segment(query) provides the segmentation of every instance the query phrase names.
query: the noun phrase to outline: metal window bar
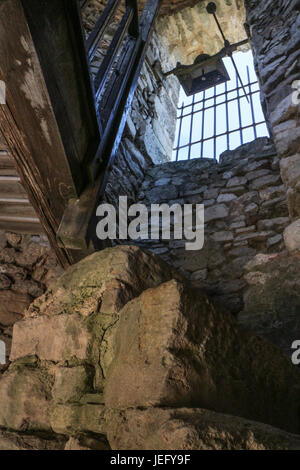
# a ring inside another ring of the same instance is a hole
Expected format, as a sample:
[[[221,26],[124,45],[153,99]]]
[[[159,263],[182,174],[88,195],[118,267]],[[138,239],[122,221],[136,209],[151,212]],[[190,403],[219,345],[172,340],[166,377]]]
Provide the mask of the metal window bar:
[[[230,135],[234,133],[239,133],[239,137],[240,145],[243,145],[244,141],[243,131],[252,128],[254,133],[254,139],[257,139],[257,127],[263,124],[267,124],[265,120],[256,123],[253,96],[254,94],[260,93],[260,89],[253,90],[253,86],[258,85],[258,80],[251,82],[249,68],[247,65],[247,82],[244,86],[248,87],[248,94],[250,98],[250,110],[252,123],[247,125],[243,125],[242,120],[243,113],[242,111],[241,100],[244,96],[243,92],[241,93],[242,88],[237,79],[236,84],[236,88],[232,89],[228,89],[228,82],[225,83],[225,91],[221,93],[217,93],[217,87],[214,87],[214,92],[213,96],[207,96],[207,93],[203,92],[202,99],[197,100],[194,94],[192,103],[184,105],[184,101],[178,109],[178,115],[179,127],[177,145],[173,150],[176,154],[176,161],[179,161],[179,152],[183,149],[188,149],[188,155],[187,159],[193,158],[192,153],[192,146],[200,144],[200,158],[204,158],[204,143],[208,141],[213,141],[213,158],[217,160],[217,142],[218,138],[226,136],[226,146],[223,151],[230,149]],[[189,142],[181,146],[182,128],[183,120],[191,115],[191,128],[189,134]],[[237,101],[237,108],[238,128],[230,129],[230,118],[232,117],[229,111],[229,103]],[[213,108],[213,135],[209,137],[204,137],[206,122],[206,112]],[[200,133],[200,138],[197,140],[192,140],[194,128],[194,116],[202,112],[202,121]],[[217,116],[220,117],[218,108],[225,104],[224,118],[226,131],[217,133]],[[224,101],[216,102],[219,97],[224,97]],[[207,105],[207,101],[213,101],[213,105]],[[201,109],[195,110],[196,105],[200,105]],[[234,98],[230,98],[231,94],[236,94]]]

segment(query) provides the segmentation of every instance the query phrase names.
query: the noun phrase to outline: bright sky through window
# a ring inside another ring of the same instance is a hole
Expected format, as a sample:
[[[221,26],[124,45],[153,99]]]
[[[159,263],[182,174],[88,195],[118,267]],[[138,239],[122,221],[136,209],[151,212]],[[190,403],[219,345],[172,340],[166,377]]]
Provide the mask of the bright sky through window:
[[[204,143],[200,143],[202,136],[203,112],[201,103],[193,105],[195,114],[191,116],[192,106],[184,108],[181,129],[179,146],[178,141],[180,126],[180,119],[177,120],[177,126],[174,147],[184,147],[173,153],[172,159],[176,161],[176,154],[179,160],[185,160],[189,158],[197,158],[201,156],[212,159],[216,150],[216,158],[229,147],[230,151],[241,145],[241,133],[244,143],[250,142],[255,139],[253,124],[253,116],[256,123],[263,123],[256,126],[256,138],[269,135],[260,101],[260,92],[252,94],[253,106],[253,112],[242,90],[239,91],[241,112],[241,125],[246,128],[239,132],[240,125],[238,107],[238,103],[236,99],[228,103],[228,123],[229,131],[237,130],[228,135],[222,135],[214,139],[214,135],[226,134],[226,107],[224,103],[225,95],[216,98],[216,116],[216,127],[214,123],[214,87],[205,92],[206,101],[205,108],[211,107],[205,111],[203,130]],[[254,67],[252,51],[245,52],[238,52],[233,55],[244,84],[248,84],[247,67],[249,67],[250,83],[257,82],[257,78]],[[231,79],[227,84],[228,88],[228,101],[237,97],[237,80],[235,71],[230,59],[225,57],[224,62]],[[181,88],[178,107],[192,104],[193,97],[187,97]],[[216,86],[216,95],[225,92],[225,84]],[[203,99],[203,93],[197,93],[194,98],[195,103]],[[259,91],[259,84],[251,85],[251,91]],[[190,134],[192,144],[189,150]],[[178,109],[178,118],[182,110]],[[248,93],[250,86],[245,86]]]

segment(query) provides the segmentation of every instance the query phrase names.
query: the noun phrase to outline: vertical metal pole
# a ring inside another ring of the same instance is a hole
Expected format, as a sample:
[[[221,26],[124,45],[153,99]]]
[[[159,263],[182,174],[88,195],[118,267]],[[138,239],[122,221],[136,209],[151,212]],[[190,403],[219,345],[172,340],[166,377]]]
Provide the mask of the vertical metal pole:
[[[217,117],[216,112],[216,85],[214,88],[214,143],[214,151],[213,149],[214,155],[214,160],[216,160],[216,123],[217,125],[216,121]]]
[[[190,128],[189,143],[188,159],[190,160],[191,155],[192,137],[193,129],[194,111],[195,95],[193,95],[192,103],[191,120]]]
[[[205,96],[206,94],[204,89],[203,96],[203,104],[202,119],[202,123],[201,140],[201,144],[200,157],[203,158],[203,150],[204,146],[203,142],[204,136],[205,116],[205,102],[206,98]]]
[[[229,117],[228,100],[228,83],[226,80],[225,85],[225,99],[226,117],[226,133],[227,145],[227,149],[228,151],[230,146],[229,133]]]
[[[254,105],[253,100],[252,92],[250,83],[250,77],[249,66],[247,66],[247,74],[249,89],[249,93],[251,109],[252,119],[254,134],[254,138],[257,139],[257,133],[255,121]]]
[[[238,110],[239,121],[240,137],[240,144],[243,145],[243,134],[242,127],[241,110],[240,98],[239,87],[239,80],[237,75],[236,77],[237,94]]]
[[[179,149],[181,137],[182,123],[183,118],[184,102],[182,102],[181,113],[180,118],[179,129],[177,145],[176,157],[176,161],[178,161],[179,153]]]

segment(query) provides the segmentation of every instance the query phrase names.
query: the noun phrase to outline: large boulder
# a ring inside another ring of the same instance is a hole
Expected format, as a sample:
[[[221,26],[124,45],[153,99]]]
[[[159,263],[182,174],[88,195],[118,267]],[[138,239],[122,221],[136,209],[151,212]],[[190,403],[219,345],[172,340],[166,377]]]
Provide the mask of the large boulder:
[[[41,315],[69,313],[69,314],[78,313],[83,317],[87,317],[98,312],[109,315],[117,314],[126,303],[149,287],[155,287],[165,281],[178,276],[166,263],[156,256],[146,252],[134,246],[117,246],[93,254],[68,269],[51,287],[45,294],[34,302],[26,313],[26,317]]]
[[[83,360],[88,358],[88,350],[91,337],[85,324],[83,319],[79,314],[75,313],[74,315],[64,314],[53,316],[46,315],[41,317],[31,318],[18,322],[14,326],[14,333],[10,358],[11,362],[25,356],[37,356],[42,360],[46,360],[56,362],[72,359],[74,357]]]
[[[30,435],[2,430],[0,433],[0,451],[11,451],[40,450],[64,450],[66,445],[66,439],[62,436],[58,436],[51,438],[53,439],[42,438],[36,435]]]
[[[275,254],[275,253],[270,255],[263,254],[259,254],[245,266],[245,279],[248,285],[244,295],[244,306],[243,311],[239,313],[238,318],[240,325],[252,330],[256,334],[268,340],[279,348],[290,358],[293,352],[291,348],[294,341],[300,339],[300,280],[299,276],[300,270],[300,259],[297,257],[293,257],[286,253]]]
[[[24,432],[29,431],[48,431],[51,429],[50,422],[50,412],[49,408],[51,395],[51,381],[44,371],[32,370],[28,368],[13,368],[1,377],[0,382],[0,427]]]
[[[178,281],[172,280],[154,289],[149,289],[125,306],[120,315],[120,320],[115,338],[115,354],[107,375],[105,390],[105,403],[107,407],[120,409],[152,406],[191,407],[200,407],[247,418],[278,426],[291,432],[299,432],[300,428],[299,412],[300,406],[300,376],[297,370],[276,347],[246,331],[240,329],[234,317],[218,308],[214,307],[205,294],[190,288]]]
[[[96,381],[96,388],[102,389],[107,368],[113,357],[113,334],[119,321],[119,313],[124,305],[149,287],[155,287],[165,281],[178,276],[167,264],[154,255],[149,254],[134,246],[118,246],[92,255],[73,266],[41,297],[35,300],[25,314],[25,318],[14,325],[13,340],[10,360],[14,361],[27,356],[36,356],[41,360],[51,361],[55,363],[63,363],[67,361],[83,361],[95,367]]]
[[[143,410],[136,409],[120,410],[110,410],[107,414],[109,441],[113,450],[237,450],[300,450],[300,437],[267,425],[237,417],[213,412],[208,410],[187,408],[171,409],[148,408]]]
[[[237,416],[270,424],[291,432],[300,432],[300,376],[298,371],[276,347],[239,327],[233,316],[214,305],[199,288],[193,288],[155,255],[151,255],[135,247],[121,246],[92,255],[71,268],[39,299],[32,304],[25,314],[24,319],[15,325],[10,367],[0,378],[0,446],[27,448],[31,444],[38,449],[64,446],[68,449],[90,449],[118,447],[126,449],[161,448],[171,449],[180,448],[298,448],[298,438],[256,423],[249,423]],[[42,436],[41,441],[25,440],[24,436]],[[233,416],[229,417],[217,413],[226,413]],[[16,432],[20,439],[16,442]]]

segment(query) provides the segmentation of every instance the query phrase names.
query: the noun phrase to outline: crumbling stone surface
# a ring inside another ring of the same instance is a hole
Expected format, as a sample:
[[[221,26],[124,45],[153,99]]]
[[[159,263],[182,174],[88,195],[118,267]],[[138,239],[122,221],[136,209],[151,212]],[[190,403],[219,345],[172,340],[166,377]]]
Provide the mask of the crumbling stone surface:
[[[186,278],[190,279],[212,296],[217,304],[224,306],[235,314],[243,309],[243,290],[246,284],[243,278],[243,268],[257,253],[269,253],[284,251],[283,235],[284,229],[290,224],[285,187],[281,180],[276,151],[270,139],[260,138],[255,141],[223,154],[218,163],[210,159],[195,159],[188,161],[167,163],[148,170],[138,197],[139,202],[149,206],[155,203],[182,204],[205,204],[205,243],[201,251],[186,252],[184,240],[153,240],[138,244],[157,254],[180,271]]]
[[[111,449],[106,439],[95,438],[88,435],[79,435],[71,437],[66,444],[64,450],[71,451],[77,451],[98,450],[111,450]]]
[[[9,357],[11,344],[12,329],[15,322],[23,317],[25,311],[34,299],[41,296],[49,286],[53,280],[59,277],[63,272],[45,237],[24,235],[1,232],[0,233],[0,340],[5,341],[6,347],[7,359]],[[3,368],[0,364],[0,373]]]
[[[267,255],[259,254],[245,266],[245,273],[244,277],[247,283],[247,288],[244,294],[244,306],[243,311],[239,313],[238,318],[239,323],[255,332],[258,335],[267,339],[285,352],[289,358],[293,352],[291,348],[293,342],[300,337],[300,321],[299,312],[300,306],[299,283],[300,262],[299,258],[293,258],[286,252]]]
[[[108,181],[105,193],[106,201],[118,207],[118,199],[120,195],[127,196],[130,203],[134,203],[144,177],[146,169],[156,164],[166,162],[171,158],[176,127],[177,107],[179,92],[179,82],[173,75],[163,79],[163,85],[160,77],[156,71],[156,64],[163,64],[164,72],[173,69],[176,64],[176,58],[170,51],[171,46],[167,43],[163,43],[161,35],[155,30],[152,35],[146,54],[145,61],[142,67],[136,90],[128,117],[124,134],[115,159]],[[113,36],[117,30],[123,12],[124,2],[121,2],[121,6],[110,23],[91,64],[91,72],[95,76],[105,56]],[[88,37],[106,3],[99,0],[91,0],[83,13],[83,23]],[[171,12],[179,5],[172,4]]]
[[[12,347],[10,357],[11,361],[18,359],[25,356],[32,356],[36,355],[40,360],[49,360],[55,362],[60,362],[66,360],[71,360],[74,356],[81,360],[87,359],[88,355],[88,347],[91,340],[87,327],[82,320],[82,317],[77,314],[72,315],[66,314],[61,314],[57,316],[45,315],[41,317],[27,319],[19,322],[14,325]],[[41,341],[45,331],[47,331],[47,340]]]
[[[262,2],[255,0],[246,0],[245,5],[248,23],[252,33],[251,43],[254,54],[256,70],[259,78],[266,115],[272,129],[274,141],[280,161],[281,175],[286,186],[288,202],[289,214],[293,221],[299,219],[300,213],[300,195],[299,191],[300,161],[299,151],[300,133],[299,94],[297,90],[300,68],[299,27],[300,23],[299,4],[298,0],[283,0],[277,3],[270,0]],[[296,238],[292,248],[292,253],[296,243],[298,252],[300,237],[298,233],[300,229],[295,224],[292,229]],[[290,244],[286,247],[290,248]]]
[[[300,253],[300,219],[297,219],[286,228],[284,232],[284,238],[285,244],[287,249],[291,255],[299,257]]]
[[[147,408],[142,410],[136,409],[107,411],[108,436],[113,450],[241,450],[300,450],[300,439],[298,435],[290,434],[270,426],[234,416],[226,415],[203,409],[195,408]]]
[[[3,374],[0,380],[0,400],[2,404],[0,412],[0,427],[23,432],[30,431],[50,431],[49,401],[51,386],[51,380],[43,371],[33,370],[29,368],[13,368]]]
[[[299,391],[300,377],[294,366],[286,360],[280,351],[268,343],[239,328],[234,318],[226,312],[216,309],[204,294],[186,287],[178,281],[172,280],[154,289],[147,290],[138,298],[128,303],[121,312],[118,331],[115,338],[116,345],[116,353],[108,372],[105,389],[105,403],[108,407],[121,409],[147,406],[200,407],[252,419],[281,427],[292,432],[298,432],[299,422],[296,416],[300,403]]]
[[[15,325],[16,333],[13,338],[11,363],[0,379],[0,446],[23,448],[30,445],[37,449],[51,446],[69,449],[150,448],[164,446],[168,449],[183,448],[250,448],[298,448],[298,438],[261,424],[245,422],[241,417],[271,424],[291,432],[299,432],[300,378],[298,371],[275,346],[241,329],[232,315],[214,306],[205,293],[187,286],[183,278],[158,257],[133,246],[119,246],[92,255],[71,268],[39,299],[30,306],[24,318]],[[38,436],[43,441],[24,441],[24,433],[28,436]],[[227,413],[233,415],[225,417],[218,413]]]
[[[62,450],[66,449],[66,438],[62,437],[56,437],[51,439],[43,438],[34,435],[30,435],[18,433],[10,432],[4,430],[0,430],[0,451],[35,450],[39,451],[44,450],[50,451],[51,450]]]
[[[145,62],[142,68],[134,98],[128,118],[124,135],[110,174],[105,197],[108,202],[118,206],[118,195],[128,196],[130,203],[134,203],[146,170],[154,165],[170,161],[175,137],[177,110],[179,94],[179,82],[175,76],[162,77],[157,71],[157,66],[162,66],[162,72],[167,72],[173,69],[178,61],[190,65],[200,53],[216,54],[223,46],[222,40],[215,33],[215,26],[213,18],[207,14],[204,2],[185,1],[166,1],[162,3],[160,17],[156,23],[146,54]],[[244,26],[245,10],[242,1],[228,3],[221,0],[216,0],[219,20],[226,35],[231,42],[237,42],[245,38]],[[124,11],[124,2],[121,2],[121,7],[111,22],[91,64],[92,73],[95,74],[101,64]],[[101,0],[91,0],[83,12],[83,23],[88,37],[106,3]],[[140,1],[139,6],[141,11],[146,1]]]

